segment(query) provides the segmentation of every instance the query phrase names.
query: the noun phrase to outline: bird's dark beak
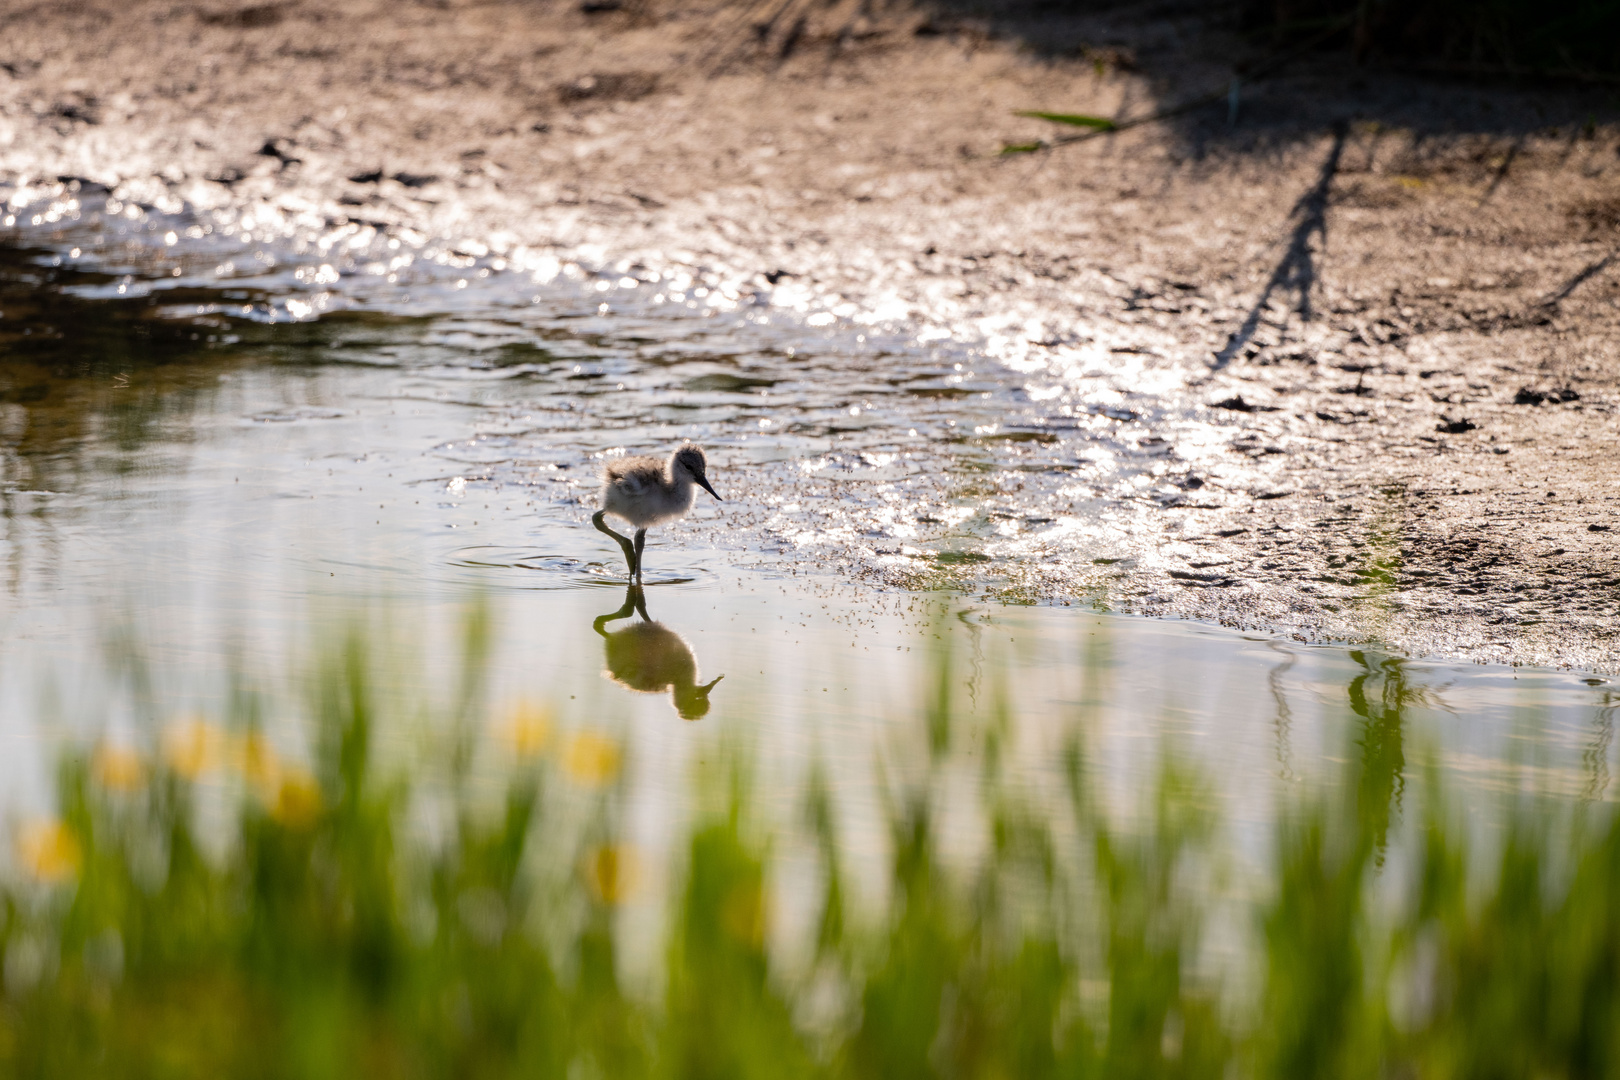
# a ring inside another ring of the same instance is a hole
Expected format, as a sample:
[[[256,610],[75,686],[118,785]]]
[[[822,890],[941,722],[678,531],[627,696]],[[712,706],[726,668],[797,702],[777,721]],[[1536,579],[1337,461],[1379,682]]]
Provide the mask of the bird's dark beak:
[[[697,483],[712,496],[718,501],[723,501],[714,490],[705,477],[699,476],[695,478]]]

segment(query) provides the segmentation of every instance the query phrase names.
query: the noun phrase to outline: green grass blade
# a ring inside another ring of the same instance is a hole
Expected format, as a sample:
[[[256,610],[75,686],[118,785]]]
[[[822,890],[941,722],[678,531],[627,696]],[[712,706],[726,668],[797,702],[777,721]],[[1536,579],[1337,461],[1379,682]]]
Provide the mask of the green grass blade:
[[[1073,114],[1026,110],[1015,112],[1016,116],[1040,119],[1069,126],[1088,128],[1101,131],[1109,131],[1116,130],[1118,126],[1112,119],[1082,114]]]

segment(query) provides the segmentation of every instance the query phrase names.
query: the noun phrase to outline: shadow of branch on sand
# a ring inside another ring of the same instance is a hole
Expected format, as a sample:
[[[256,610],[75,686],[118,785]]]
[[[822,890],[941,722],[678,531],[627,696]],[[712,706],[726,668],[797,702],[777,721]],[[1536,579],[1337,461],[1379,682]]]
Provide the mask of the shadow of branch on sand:
[[[1540,307],[1547,308],[1554,308],[1567,298],[1580,286],[1605,270],[1620,256],[1620,250],[1616,250],[1589,264],[1543,301]]]
[[[1334,125],[1334,140],[1316,182],[1295,204],[1291,212],[1294,225],[1284,254],[1240,327],[1216,355],[1214,367],[1218,369],[1228,364],[1252,339],[1259,328],[1273,294],[1281,289],[1297,294],[1299,312],[1305,322],[1312,320],[1311,295],[1317,276],[1313,240],[1326,238],[1326,212],[1330,187],[1337,172],[1349,129],[1347,123],[1340,121]]]

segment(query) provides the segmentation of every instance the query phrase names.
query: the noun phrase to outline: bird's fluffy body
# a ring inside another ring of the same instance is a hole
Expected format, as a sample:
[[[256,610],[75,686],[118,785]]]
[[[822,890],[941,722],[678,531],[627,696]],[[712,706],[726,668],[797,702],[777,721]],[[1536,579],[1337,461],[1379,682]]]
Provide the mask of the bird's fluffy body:
[[[609,462],[604,469],[601,508],[609,514],[622,518],[636,528],[644,529],[683,517],[693,508],[698,483],[705,474],[706,463],[701,449],[686,445],[666,460],[650,456],[627,457]]]
[[[695,502],[696,486],[689,477],[682,482],[671,477],[665,461],[650,455],[625,458],[610,462],[604,470],[601,507],[610,514],[622,518],[637,528],[647,528],[682,517],[689,512]]]

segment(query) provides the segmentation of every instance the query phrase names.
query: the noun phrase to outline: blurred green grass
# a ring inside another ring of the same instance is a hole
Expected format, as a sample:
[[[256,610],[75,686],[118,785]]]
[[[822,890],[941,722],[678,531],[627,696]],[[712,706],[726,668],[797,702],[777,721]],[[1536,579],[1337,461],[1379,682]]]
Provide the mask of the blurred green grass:
[[[58,814],[13,828],[14,863],[0,890],[0,1067],[6,1075],[48,1077],[1005,1077],[1620,1076],[1620,827],[1607,806],[1513,797],[1485,843],[1468,819],[1476,810],[1430,766],[1409,786],[1404,713],[1414,698],[1395,661],[1371,661],[1345,690],[1343,777],[1283,796],[1265,878],[1237,881],[1203,778],[1171,751],[1128,827],[1105,814],[1087,776],[1083,723],[1076,722],[1063,759],[1066,795],[1036,802],[1003,762],[1014,721],[1008,708],[968,739],[942,651],[932,700],[916,722],[916,759],[884,783],[885,887],[855,889],[826,776],[812,769],[799,822],[766,821],[742,750],[717,753],[701,775],[649,979],[626,974],[623,903],[642,884],[638,854],[623,838],[627,746],[532,706],[491,717],[480,703],[480,660],[492,629],[480,616],[469,620],[461,686],[443,715],[425,718],[447,741],[436,772],[384,762],[379,734],[424,718],[399,715],[364,630],[325,650],[309,696],[308,754],[278,752],[255,723],[260,711],[175,722],[142,747],[102,743],[64,753],[57,777]],[[777,874],[789,832],[819,859],[800,941],[785,948],[775,915],[790,877]],[[959,811],[965,769],[986,843],[976,861],[947,856],[943,818]],[[472,769],[479,742],[498,740],[501,782]]]

